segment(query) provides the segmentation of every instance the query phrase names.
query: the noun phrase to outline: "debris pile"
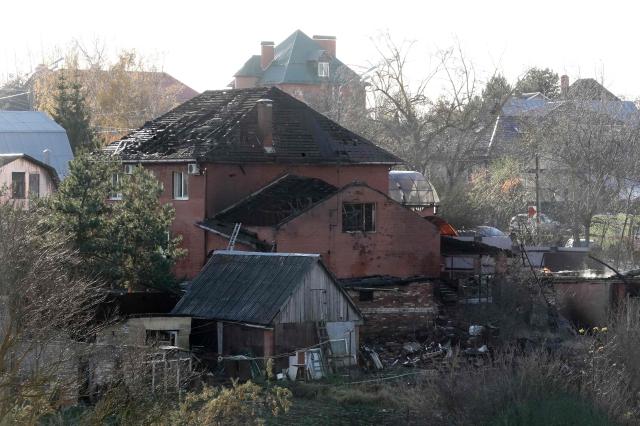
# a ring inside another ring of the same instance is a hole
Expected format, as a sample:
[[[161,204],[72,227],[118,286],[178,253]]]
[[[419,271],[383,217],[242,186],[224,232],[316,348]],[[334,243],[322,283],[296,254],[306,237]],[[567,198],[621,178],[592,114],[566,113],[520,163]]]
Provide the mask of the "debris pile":
[[[490,356],[493,338],[497,337],[499,330],[491,325],[471,325],[467,328],[455,325],[452,321],[439,319],[428,335],[416,333],[411,336],[398,336],[393,340],[383,341],[379,339],[369,341],[361,347],[361,358],[367,370],[379,370],[385,368],[402,366],[409,367],[430,368],[451,358],[457,353],[467,358],[470,363],[479,366],[484,365]]]

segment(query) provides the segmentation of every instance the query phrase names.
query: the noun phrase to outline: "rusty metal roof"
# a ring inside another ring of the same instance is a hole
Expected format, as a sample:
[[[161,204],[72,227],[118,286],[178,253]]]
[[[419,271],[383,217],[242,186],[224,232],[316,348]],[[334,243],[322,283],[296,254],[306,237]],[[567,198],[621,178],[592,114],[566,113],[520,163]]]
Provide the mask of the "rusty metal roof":
[[[366,139],[341,126],[278,88],[273,87],[230,90],[206,91],[140,128],[122,139],[111,144],[104,150],[108,153],[116,154],[126,161],[191,161],[238,164],[255,163],[338,164],[402,164],[400,159]],[[258,137],[257,102],[261,99],[270,99],[273,103],[273,152],[264,148]]]
[[[312,267],[320,260],[320,256],[316,254],[272,253],[226,251],[216,251],[200,273],[191,282],[190,288],[173,310],[171,314],[192,316],[193,317],[265,325],[269,325]]]

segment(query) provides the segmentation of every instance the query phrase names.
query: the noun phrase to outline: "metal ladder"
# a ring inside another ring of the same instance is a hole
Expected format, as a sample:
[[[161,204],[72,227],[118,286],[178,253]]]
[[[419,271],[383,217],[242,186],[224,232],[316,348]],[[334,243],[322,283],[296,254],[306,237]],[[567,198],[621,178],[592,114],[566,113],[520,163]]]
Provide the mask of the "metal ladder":
[[[235,223],[234,228],[230,237],[229,242],[227,248],[230,251],[234,249],[236,241],[242,225],[241,223]]]

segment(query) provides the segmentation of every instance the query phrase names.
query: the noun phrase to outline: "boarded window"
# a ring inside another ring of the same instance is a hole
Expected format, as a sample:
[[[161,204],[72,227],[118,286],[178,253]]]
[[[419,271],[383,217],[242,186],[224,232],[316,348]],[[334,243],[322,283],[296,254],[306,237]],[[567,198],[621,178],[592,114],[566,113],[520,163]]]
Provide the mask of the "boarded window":
[[[40,175],[36,173],[33,173],[29,175],[29,198],[33,199],[41,197],[40,196]]]
[[[371,232],[375,231],[375,203],[344,203],[342,210],[342,226],[343,232],[355,232],[359,231],[366,232]]]
[[[17,199],[25,199],[25,172],[12,172],[12,198]]]
[[[179,200],[184,200],[188,199],[188,177],[186,173],[182,172],[173,172],[173,198]]]

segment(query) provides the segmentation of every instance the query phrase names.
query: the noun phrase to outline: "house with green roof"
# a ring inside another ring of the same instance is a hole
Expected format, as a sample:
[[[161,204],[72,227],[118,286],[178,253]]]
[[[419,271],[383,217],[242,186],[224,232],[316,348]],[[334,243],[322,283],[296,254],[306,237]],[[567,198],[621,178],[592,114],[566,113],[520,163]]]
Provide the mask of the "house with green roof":
[[[311,38],[301,31],[297,30],[277,46],[271,41],[261,41],[261,55],[252,55],[235,74],[230,86],[235,89],[275,86],[324,112],[335,98],[348,96],[356,105],[364,107],[365,101],[364,86],[361,81],[360,76],[336,57],[336,37],[315,35]]]

